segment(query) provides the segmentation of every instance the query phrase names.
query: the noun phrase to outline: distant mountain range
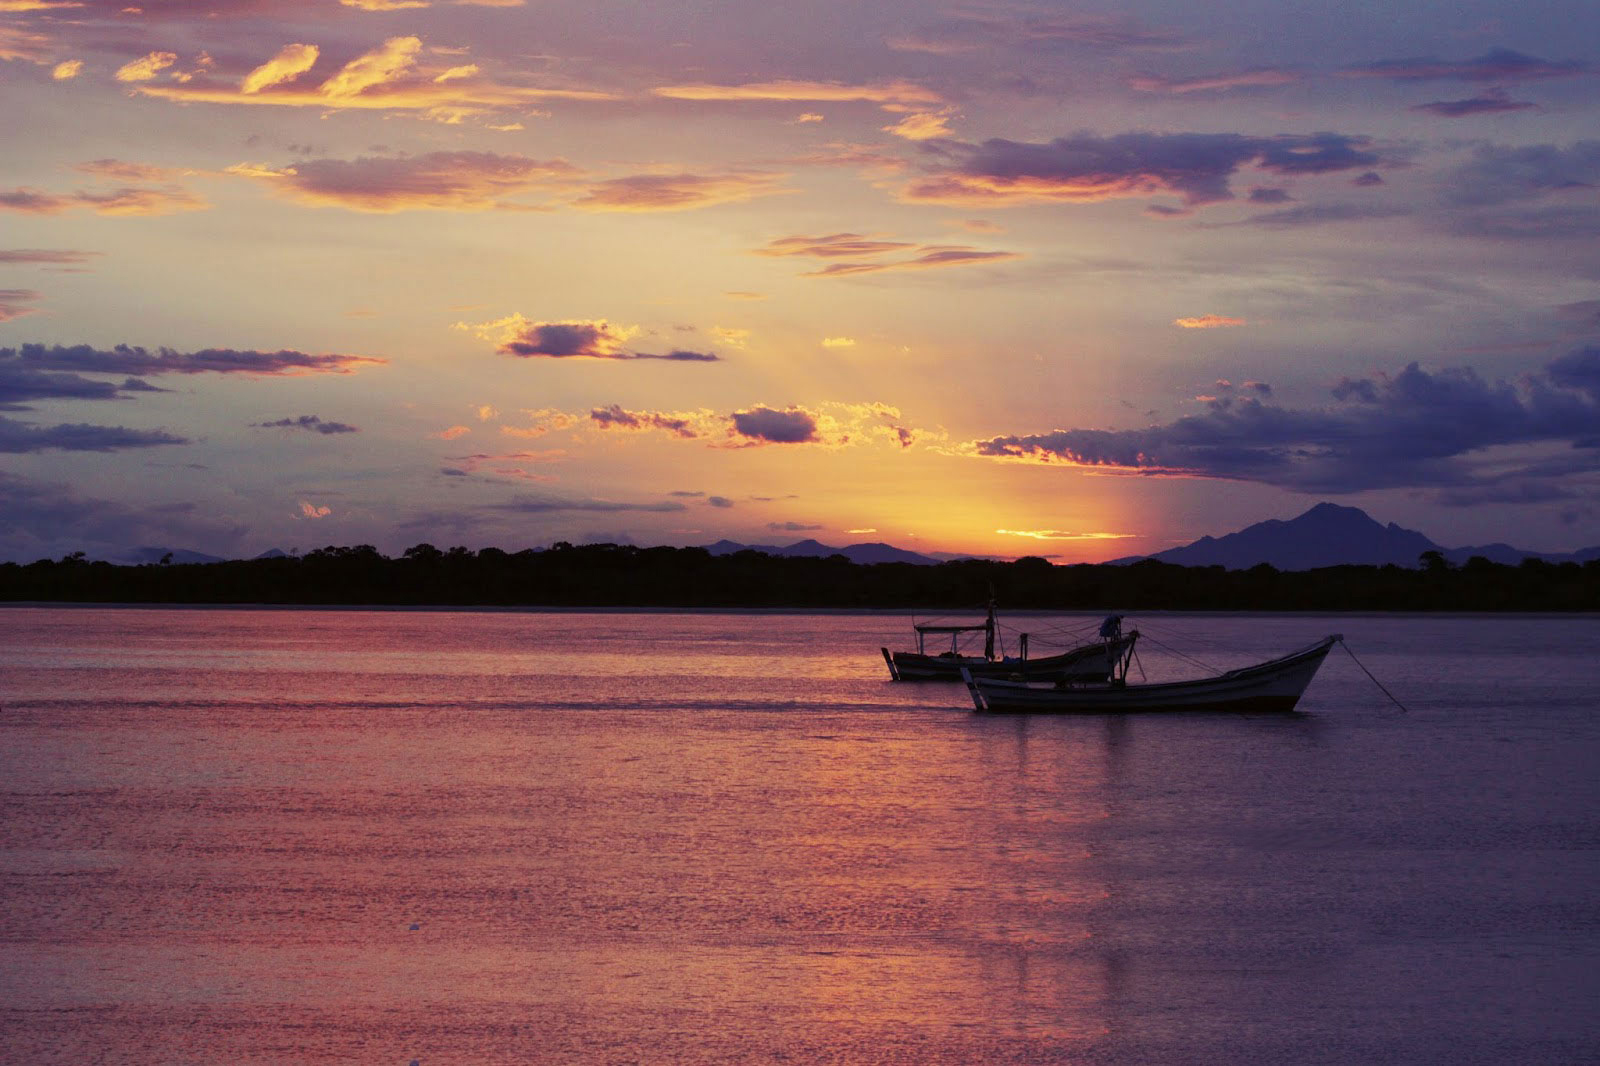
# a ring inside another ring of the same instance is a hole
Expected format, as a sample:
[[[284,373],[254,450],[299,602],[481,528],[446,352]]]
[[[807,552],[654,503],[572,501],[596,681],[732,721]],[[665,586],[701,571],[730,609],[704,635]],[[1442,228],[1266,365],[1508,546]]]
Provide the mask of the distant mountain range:
[[[1514,565],[1529,557],[1551,562],[1584,561],[1600,557],[1600,545],[1572,553],[1543,553],[1519,549],[1503,543],[1451,548],[1443,547],[1419,532],[1390,523],[1384,526],[1359,509],[1323,502],[1291,520],[1268,520],[1220,537],[1205,536],[1189,544],[1144,556],[1131,556],[1109,561],[1114,565],[1152,559],[1183,566],[1222,566],[1228,569],[1247,569],[1264,562],[1280,570],[1305,570],[1338,565],[1396,565],[1415,569],[1423,552],[1438,551],[1446,560],[1458,565],[1477,555],[1494,562]]]
[[[812,539],[803,540],[787,546],[744,544],[725,539],[704,546],[712,555],[726,555],[745,550],[751,550],[781,557],[826,557],[836,554],[843,555],[854,563],[866,565],[891,562],[932,565],[952,559],[967,557],[945,553],[921,554],[879,542],[861,543],[840,547],[829,546]]]
[[[1219,537],[1206,536],[1189,544],[1151,554],[1111,559],[1107,565],[1124,565],[1148,559],[1186,566],[1222,566],[1228,569],[1247,569],[1264,562],[1280,570],[1305,570],[1338,565],[1395,565],[1415,569],[1423,552],[1436,551],[1457,566],[1477,555],[1510,566],[1530,557],[1554,563],[1600,559],[1600,545],[1571,553],[1543,553],[1516,548],[1503,543],[1446,548],[1417,531],[1375,521],[1360,509],[1323,502],[1290,520],[1268,520]],[[781,557],[826,557],[839,554],[858,564],[897,563],[928,565],[975,556],[938,552],[918,553],[877,541],[834,547],[809,538],[786,546],[741,543],[725,539],[703,546],[715,556],[751,550]],[[157,563],[170,552],[172,563],[221,562],[222,558],[190,550],[147,547],[134,548],[115,561],[127,563]],[[286,553],[274,548],[256,558],[280,557]]]

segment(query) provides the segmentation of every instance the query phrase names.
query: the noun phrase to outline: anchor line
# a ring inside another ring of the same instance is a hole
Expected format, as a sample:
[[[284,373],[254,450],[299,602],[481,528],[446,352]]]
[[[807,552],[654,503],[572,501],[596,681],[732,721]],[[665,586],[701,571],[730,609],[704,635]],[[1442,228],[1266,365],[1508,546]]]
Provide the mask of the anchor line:
[[[1407,708],[1362,664],[1353,651],[1344,640],[1340,639],[1339,643],[1343,646],[1347,653],[1356,664],[1381,691],[1399,708],[1402,713],[1409,713]]]

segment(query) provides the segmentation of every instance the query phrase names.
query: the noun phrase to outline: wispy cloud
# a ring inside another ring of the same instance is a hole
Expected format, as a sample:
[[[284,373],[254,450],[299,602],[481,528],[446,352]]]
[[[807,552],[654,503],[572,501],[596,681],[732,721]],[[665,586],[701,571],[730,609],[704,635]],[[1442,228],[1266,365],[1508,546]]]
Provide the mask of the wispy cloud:
[[[211,205],[201,198],[175,185],[161,188],[123,187],[105,191],[80,191],[64,194],[55,194],[27,188],[17,188],[7,191],[0,190],[0,211],[8,210],[25,214],[54,215],[76,209],[86,209],[105,216],[151,216],[206,209]]]
[[[1517,82],[1574,76],[1585,73],[1590,67],[1586,62],[1575,60],[1551,61],[1497,47],[1476,58],[1456,61],[1425,57],[1382,60],[1348,67],[1339,72],[1347,78],[1381,78],[1398,81],[1453,80],[1472,82]]]
[[[1072,541],[1126,539],[1139,536],[1137,534],[1106,532],[1091,532],[1049,529],[1023,530],[1001,529],[994,530],[995,534],[1014,536],[1038,540],[1051,540]]]
[[[592,409],[588,416],[590,422],[600,429],[645,430],[659,430],[682,439],[697,439],[709,436],[721,430],[722,421],[713,412],[703,409],[696,411],[630,411],[617,404]]]
[[[1476,96],[1463,99],[1431,102],[1412,106],[1411,110],[1438,115],[1449,118],[1467,117],[1480,114],[1500,113],[1539,109],[1539,105],[1531,102],[1512,100],[1504,89],[1490,88]]]
[[[523,514],[547,514],[569,512],[604,513],[636,512],[655,513],[672,513],[686,510],[686,505],[676,500],[631,502],[591,498],[570,498],[543,496],[524,496],[505,503],[493,505],[493,509]]]
[[[893,107],[925,108],[941,106],[945,100],[933,90],[909,81],[899,80],[862,84],[797,80],[779,80],[728,85],[698,83],[663,86],[652,90],[654,95],[665,98],[692,101],[753,102],[864,102]]]
[[[1173,320],[1173,325],[1186,329],[1210,329],[1242,326],[1246,324],[1245,319],[1208,313],[1203,315],[1191,317],[1181,317]]]
[[[745,201],[785,192],[782,183],[784,175],[742,171],[704,174],[685,173],[667,174],[639,174],[595,182],[571,205],[583,210],[617,212],[652,212],[689,210]]]
[[[0,323],[7,322],[35,312],[39,309],[33,306],[41,294],[34,290],[20,289],[0,289]]]
[[[897,270],[913,270],[993,263],[1021,258],[1020,253],[981,250],[964,245],[924,245],[847,232],[816,236],[800,235],[778,238],[755,250],[755,254],[773,257],[807,257],[835,261],[817,270],[803,273],[806,277],[837,277]],[[911,258],[885,259],[886,253],[912,252]]]
[[[97,349],[87,345],[70,346],[26,344],[16,348],[0,348],[0,364],[13,360],[21,364],[48,370],[135,375],[216,373],[273,376],[290,376],[318,373],[349,374],[364,366],[383,365],[387,360],[375,357],[339,354],[310,354],[292,350],[266,351],[223,349],[204,349],[187,353],[164,347],[151,350],[138,346],[118,345],[110,349]]]
[[[886,43],[897,50],[945,55],[990,48],[1002,48],[1051,52],[1066,49],[1082,49],[1107,52],[1140,51],[1167,51],[1187,46],[1187,39],[1175,32],[1149,26],[1130,16],[1091,14],[1035,14],[994,11],[959,15],[937,24],[891,36]]]
[[[1302,81],[1302,75],[1291,71],[1274,68],[1257,68],[1249,70],[1189,78],[1169,78],[1153,75],[1140,75],[1128,78],[1128,84],[1139,91],[1180,95],[1199,92],[1220,92],[1243,88],[1277,87]]]
[[[890,271],[921,270],[939,268],[993,264],[1022,258],[1021,253],[1001,251],[986,251],[962,245],[928,245],[919,247],[915,257],[901,260],[833,263],[815,271],[805,272],[802,277],[839,277]]]
[[[438,151],[416,156],[365,156],[350,160],[316,159],[280,168],[243,163],[230,168],[229,173],[267,182],[274,192],[313,206],[335,206],[362,212],[384,214],[410,210],[480,211],[510,206],[503,198],[542,186],[559,185],[576,177],[578,169],[562,159],[538,160],[523,156],[474,151]]]

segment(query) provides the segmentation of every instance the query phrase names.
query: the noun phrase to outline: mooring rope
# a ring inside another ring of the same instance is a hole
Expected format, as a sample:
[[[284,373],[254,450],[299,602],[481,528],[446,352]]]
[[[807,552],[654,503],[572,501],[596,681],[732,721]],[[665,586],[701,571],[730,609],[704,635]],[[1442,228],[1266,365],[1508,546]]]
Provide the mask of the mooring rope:
[[[1365,667],[1355,655],[1346,642],[1341,638],[1339,642],[1345,649],[1351,658],[1363,671],[1376,686],[1399,708],[1402,713],[1408,713],[1408,709]]]

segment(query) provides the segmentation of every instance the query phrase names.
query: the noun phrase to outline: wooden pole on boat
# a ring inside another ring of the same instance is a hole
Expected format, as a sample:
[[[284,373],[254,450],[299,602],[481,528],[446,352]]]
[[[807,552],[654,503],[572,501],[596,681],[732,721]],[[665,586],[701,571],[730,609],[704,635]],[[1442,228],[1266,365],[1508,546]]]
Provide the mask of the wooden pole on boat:
[[[889,670],[891,680],[896,681],[901,680],[899,673],[891,653],[887,647],[881,647],[882,653]]]

